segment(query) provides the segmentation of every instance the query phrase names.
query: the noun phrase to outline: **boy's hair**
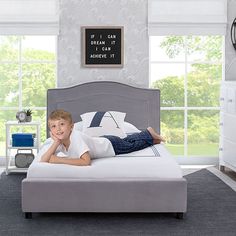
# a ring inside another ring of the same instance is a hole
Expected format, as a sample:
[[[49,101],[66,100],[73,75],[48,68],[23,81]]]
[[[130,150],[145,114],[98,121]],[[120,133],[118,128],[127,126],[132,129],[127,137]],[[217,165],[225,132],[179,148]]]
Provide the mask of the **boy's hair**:
[[[52,111],[48,118],[48,122],[49,124],[50,120],[56,120],[63,119],[69,121],[70,124],[72,124],[73,120],[72,122],[72,117],[70,113],[62,109],[56,109],[58,110],[54,110],[53,113]]]

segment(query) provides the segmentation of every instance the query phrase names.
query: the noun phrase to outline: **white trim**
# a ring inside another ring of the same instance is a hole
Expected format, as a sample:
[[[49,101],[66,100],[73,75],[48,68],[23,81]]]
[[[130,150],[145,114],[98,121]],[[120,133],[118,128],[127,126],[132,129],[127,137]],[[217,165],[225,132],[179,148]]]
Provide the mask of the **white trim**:
[[[185,53],[184,57],[185,59],[185,63],[184,68],[185,66],[184,84],[184,155],[185,157],[188,156],[188,109],[186,109],[188,106],[188,83],[187,77],[188,71],[188,67],[187,60],[188,62],[187,51],[187,47],[186,36],[184,36],[184,47]]]
[[[228,176],[219,170],[215,167],[210,167],[206,169],[208,170],[212,173],[218,177],[225,183],[235,191],[236,191],[236,182]]]
[[[56,62],[51,60],[41,60],[43,61],[37,60],[31,60],[27,61],[25,60],[21,60],[21,63],[24,64],[30,64],[28,63],[33,64],[56,64]],[[0,64],[14,64],[19,63],[19,60],[5,61],[1,61],[0,59]]]
[[[59,33],[59,24],[57,23],[1,23],[0,21],[0,29],[1,35],[58,35]]]
[[[21,112],[22,108],[22,62],[21,64],[22,56],[22,37],[19,37],[19,73],[18,77],[19,85],[19,109]]]
[[[219,163],[219,158],[217,157],[213,157],[197,156],[183,157],[178,156],[174,158],[177,160],[178,164],[183,165],[190,165],[188,164],[195,165],[218,165]]]
[[[226,76],[225,67],[225,61],[226,61],[225,57],[226,59],[225,54],[225,37],[224,35],[223,40],[222,45],[223,43],[222,48],[223,46],[222,51],[222,82],[225,81],[225,74]]]
[[[227,24],[199,24],[198,25],[194,24],[189,24],[165,23],[159,24],[149,23],[148,26],[148,32],[149,36],[156,36],[171,35],[175,35],[179,36],[184,35],[199,35],[203,36],[204,35],[226,35]]]
[[[219,61],[202,61],[198,60],[200,61],[195,62],[197,61],[190,61],[186,62],[188,64],[186,65],[198,64],[202,64],[215,65],[220,64],[218,65],[223,64]],[[154,64],[171,64],[174,62],[172,61],[166,61],[152,60],[151,63]],[[181,60],[183,61],[179,60],[174,61],[175,64],[184,64],[185,62],[186,61]]]
[[[46,112],[46,107],[30,107],[26,106],[28,107],[22,107],[22,109],[27,109],[25,108],[30,109],[31,109],[34,110],[32,109],[37,110],[45,110]],[[1,110],[7,110],[5,111],[14,110],[19,110],[19,107],[1,107]]]
[[[215,111],[220,110],[220,107],[189,107],[185,106],[187,107],[162,107],[159,109],[164,110],[186,110],[184,109],[189,110],[217,110]]]

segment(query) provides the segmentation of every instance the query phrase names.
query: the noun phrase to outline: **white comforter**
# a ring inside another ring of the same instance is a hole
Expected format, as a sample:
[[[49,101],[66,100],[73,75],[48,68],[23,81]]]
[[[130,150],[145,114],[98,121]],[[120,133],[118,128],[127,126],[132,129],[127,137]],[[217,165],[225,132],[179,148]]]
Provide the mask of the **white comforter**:
[[[111,179],[109,180],[118,179],[123,180],[132,179],[149,179],[178,178],[182,178],[182,172],[180,167],[176,161],[162,143],[139,151],[123,155],[119,155],[115,157],[93,159],[91,166],[77,166],[62,164],[52,164],[39,162],[39,158],[36,158],[30,166],[27,173],[27,178],[38,178],[63,179],[67,178],[74,179]]]

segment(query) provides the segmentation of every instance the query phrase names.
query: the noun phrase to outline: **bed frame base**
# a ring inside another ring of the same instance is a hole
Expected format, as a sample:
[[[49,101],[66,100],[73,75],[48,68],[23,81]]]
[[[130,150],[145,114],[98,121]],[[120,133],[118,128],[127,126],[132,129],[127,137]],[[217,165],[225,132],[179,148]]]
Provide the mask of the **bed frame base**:
[[[144,180],[99,180],[55,179],[29,179],[27,178],[22,181],[22,208],[26,218],[31,218],[33,212],[86,212],[91,213],[95,212],[108,213],[116,212],[125,213],[176,213],[176,217],[179,219],[183,218],[183,213],[186,212],[187,204],[187,183],[184,178],[178,179],[166,179]]]

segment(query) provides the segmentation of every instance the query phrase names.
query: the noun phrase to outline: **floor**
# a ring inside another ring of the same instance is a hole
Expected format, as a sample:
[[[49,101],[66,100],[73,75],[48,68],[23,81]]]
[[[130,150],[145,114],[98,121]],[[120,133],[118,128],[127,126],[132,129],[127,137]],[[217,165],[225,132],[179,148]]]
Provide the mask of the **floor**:
[[[220,171],[218,166],[214,166],[208,165],[207,166],[201,165],[183,165],[181,167],[183,171],[183,175],[186,175],[192,173],[201,169],[205,168],[207,169],[218,177],[235,191],[236,191],[236,172],[233,171],[226,167],[224,171]]]
[[[235,191],[236,191],[236,172],[233,171],[228,168],[225,167],[225,171],[223,172],[219,170],[218,166],[204,165],[182,165],[181,167],[183,171],[183,175],[185,175],[190,174],[202,169],[206,168],[211,172],[217,176],[224,182],[229,186]],[[0,174],[5,171],[3,167],[0,167]]]

